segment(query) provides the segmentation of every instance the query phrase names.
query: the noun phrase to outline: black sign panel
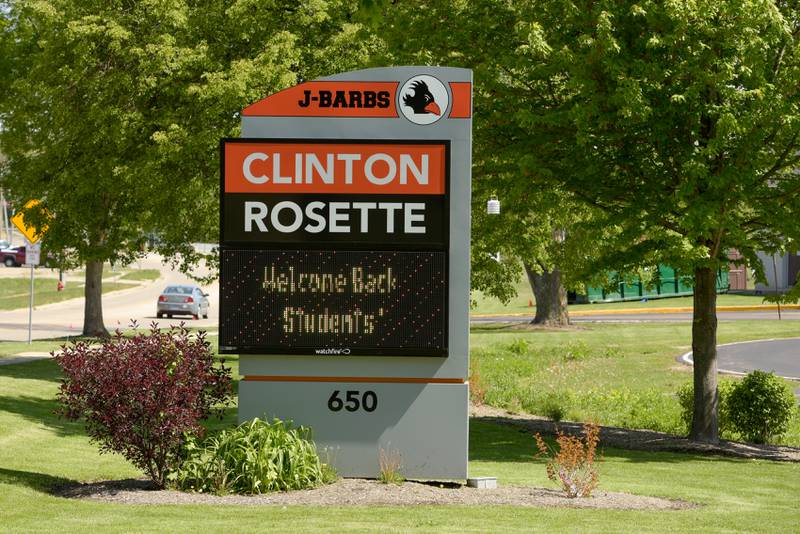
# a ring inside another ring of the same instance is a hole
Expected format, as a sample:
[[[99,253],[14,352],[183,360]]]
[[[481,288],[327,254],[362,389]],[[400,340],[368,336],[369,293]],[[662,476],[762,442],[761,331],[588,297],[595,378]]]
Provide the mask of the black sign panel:
[[[399,355],[442,356],[447,354],[447,268],[445,252],[356,251],[314,250],[259,250],[223,249],[221,261],[220,353],[348,355]]]
[[[228,139],[221,142],[221,179],[220,352],[231,354],[261,354],[447,356],[447,328],[449,221],[449,141],[381,140]]]
[[[381,247],[389,243],[419,249],[445,249],[447,241],[446,197],[442,195],[362,195],[340,194],[272,194],[230,193],[225,195],[223,202],[224,217],[221,240],[230,244],[258,243],[265,244],[309,243],[317,247],[322,243],[347,247],[372,245]]]

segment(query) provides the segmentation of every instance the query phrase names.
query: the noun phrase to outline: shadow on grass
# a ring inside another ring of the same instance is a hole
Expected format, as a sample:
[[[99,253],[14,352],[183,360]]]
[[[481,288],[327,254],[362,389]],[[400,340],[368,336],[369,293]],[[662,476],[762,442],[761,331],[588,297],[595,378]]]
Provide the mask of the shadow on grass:
[[[620,429],[613,427],[603,427],[598,448],[606,459],[617,459],[621,461],[643,463],[647,462],[668,463],[691,462],[742,463],[753,459],[770,460],[787,460],[778,448],[769,446],[756,447],[746,444],[725,442],[716,447],[709,446],[706,450],[703,445],[691,442],[686,439],[650,431]],[[537,420],[528,421],[497,417],[476,417],[470,419],[470,460],[479,461],[528,463],[542,461],[538,456],[533,435],[539,431],[552,448],[553,444],[552,422]],[[568,434],[580,435],[580,425],[575,423],[561,423],[558,427]],[[627,435],[629,447],[621,446],[620,435],[609,436],[604,442],[603,432],[608,430]]]
[[[225,408],[222,418],[216,417],[212,417],[202,423],[207,430],[211,432],[216,432],[225,429],[232,428],[238,424],[238,408],[235,406],[229,406]]]
[[[535,442],[530,432],[524,429],[483,421],[479,418],[471,418],[469,433],[469,460],[474,461],[509,462],[528,463],[535,461],[536,447]]]
[[[8,412],[19,416],[31,423],[42,425],[54,430],[60,435],[64,436],[80,434],[84,434],[83,422],[73,422],[60,418],[54,412],[58,406],[57,402],[53,399],[47,399],[22,395],[15,396],[0,396],[0,411]]]
[[[54,476],[46,474],[8,469],[0,467],[0,483],[27,487],[37,491],[50,494],[59,487],[76,484],[76,482],[66,478]]]
[[[64,376],[57,364],[51,359],[42,359],[39,360],[0,366],[0,378],[6,377],[15,379],[32,380],[37,380],[57,382]]]

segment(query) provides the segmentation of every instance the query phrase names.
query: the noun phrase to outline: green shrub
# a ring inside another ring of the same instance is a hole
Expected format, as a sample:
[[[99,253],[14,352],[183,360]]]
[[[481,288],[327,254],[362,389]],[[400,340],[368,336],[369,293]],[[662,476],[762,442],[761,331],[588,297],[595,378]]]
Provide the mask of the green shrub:
[[[558,397],[553,396],[549,397],[546,397],[542,406],[542,415],[556,422],[559,422],[563,420],[566,414],[566,408]]]
[[[785,382],[774,374],[756,370],[750,373],[736,385],[728,400],[728,407],[730,414],[730,420],[733,426],[746,440],[758,443],[765,443],[773,438],[778,437],[787,431],[789,423],[796,409],[796,402],[791,390]]]
[[[514,354],[519,355],[524,355],[528,352],[530,348],[530,343],[526,340],[521,338],[517,338],[505,346],[506,350]]]
[[[320,461],[315,445],[309,438],[311,432],[305,427],[292,428],[291,424],[276,420],[271,424],[256,418],[231,429],[223,430],[199,442],[191,437],[184,446],[185,458],[179,469],[170,474],[170,480],[179,489],[200,492],[253,494],[311,488],[334,481],[336,477],[332,467]]]
[[[730,397],[733,391],[737,386],[737,382],[728,380],[720,380],[717,387],[719,396],[718,413],[718,427],[720,436],[726,439],[737,439],[738,437],[731,421],[730,412]],[[691,429],[694,405],[694,397],[693,382],[685,383],[678,391],[677,395],[679,403],[681,407],[681,418],[685,428],[685,433],[688,434]]]
[[[592,350],[584,341],[576,341],[570,342],[561,348],[561,359],[564,361],[580,361],[589,359],[592,355]]]
[[[623,358],[624,354],[619,346],[612,345],[608,345],[603,350],[602,357],[612,359]]]
[[[558,422],[564,420],[568,413],[574,401],[574,394],[569,391],[551,391],[531,395],[527,398],[523,398],[521,406],[525,412],[544,416],[554,421]]]

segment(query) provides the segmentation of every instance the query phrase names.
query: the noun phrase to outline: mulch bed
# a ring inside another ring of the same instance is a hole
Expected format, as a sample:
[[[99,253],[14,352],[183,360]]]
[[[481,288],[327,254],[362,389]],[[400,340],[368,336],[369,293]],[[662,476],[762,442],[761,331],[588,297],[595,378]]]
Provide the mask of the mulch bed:
[[[449,505],[483,506],[504,505],[531,507],[556,507],[636,510],[676,510],[696,508],[696,503],[620,493],[597,491],[590,498],[569,499],[558,490],[520,486],[502,486],[495,489],[477,489],[458,484],[408,481],[400,485],[378,483],[374,480],[356,479],[342,479],[333,484],[313,489],[257,495],[230,495],[222,496],[155,489],[149,481],[129,479],[81,484],[77,483],[60,487],[54,492],[57,496],[134,505],[180,505],[184,504],[285,506],[292,505],[335,506],[382,506]]]

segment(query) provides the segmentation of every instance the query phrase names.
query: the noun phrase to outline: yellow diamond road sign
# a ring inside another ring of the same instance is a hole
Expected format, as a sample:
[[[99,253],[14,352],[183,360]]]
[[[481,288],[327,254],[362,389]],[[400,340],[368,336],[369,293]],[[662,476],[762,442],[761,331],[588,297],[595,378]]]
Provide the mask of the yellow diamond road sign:
[[[23,216],[24,211],[40,204],[39,200],[34,199],[28,201],[25,205],[23,211],[18,212],[11,218],[11,222],[17,227],[30,243],[36,243],[43,235],[47,229],[46,225],[40,229],[26,223]],[[46,211],[45,213],[49,215]]]

